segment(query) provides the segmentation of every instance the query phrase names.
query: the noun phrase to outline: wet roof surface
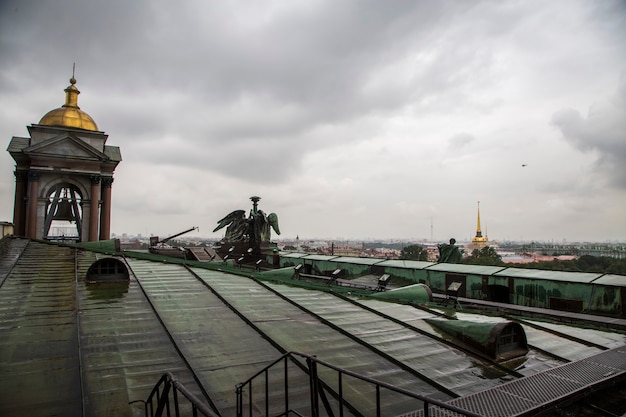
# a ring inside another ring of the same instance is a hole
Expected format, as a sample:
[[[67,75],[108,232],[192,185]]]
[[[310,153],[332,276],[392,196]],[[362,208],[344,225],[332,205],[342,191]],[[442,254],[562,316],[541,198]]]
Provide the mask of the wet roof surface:
[[[357,257],[340,257],[332,259],[332,262],[345,263],[365,265],[372,265],[380,263],[380,259],[373,258]]]
[[[623,334],[520,320],[527,334],[530,352],[505,368],[457,347],[454,342],[424,319],[441,318],[441,308],[423,308],[366,298],[346,298],[327,292],[256,280],[249,277],[201,267],[126,258],[131,278],[127,283],[89,284],[83,279],[91,263],[109,255],[20,239],[3,239],[0,246],[0,390],[12,401],[0,400],[0,415],[22,416],[53,415],[142,415],[142,408],[128,406],[128,401],[145,399],[161,374],[169,370],[198,397],[204,398],[224,416],[235,416],[235,386],[287,351],[310,353],[325,361],[408,390],[444,400],[463,397],[569,363],[625,343]],[[346,396],[365,415],[374,415],[373,387],[354,382]],[[305,396],[294,387],[308,387],[305,372],[293,365],[294,389],[291,393],[294,408],[306,409]],[[420,409],[420,402],[390,398],[385,405],[394,415]],[[453,318],[490,321],[502,318],[457,312]],[[282,387],[280,382],[270,386],[270,397],[277,395]],[[328,384],[336,387],[336,381],[329,377]]]
[[[594,284],[599,284],[610,285],[615,286],[626,287],[626,278],[622,275],[617,275],[607,274],[600,277],[593,281]]]
[[[394,267],[419,269],[426,268],[430,266],[435,265],[435,263],[431,262],[424,261],[404,260],[388,259],[390,260],[384,260],[380,261],[377,265],[382,266]]]
[[[494,274],[499,271],[505,269],[505,267],[488,266],[480,265],[457,264],[445,263],[438,263],[428,267],[428,270],[449,272],[456,273],[474,274],[481,275],[490,275]]]
[[[509,277],[513,277],[537,279],[547,279],[553,281],[578,282],[587,283],[591,282],[603,275],[602,273],[592,273],[574,272],[556,271],[542,270],[518,268],[506,268],[506,269],[495,274]]]

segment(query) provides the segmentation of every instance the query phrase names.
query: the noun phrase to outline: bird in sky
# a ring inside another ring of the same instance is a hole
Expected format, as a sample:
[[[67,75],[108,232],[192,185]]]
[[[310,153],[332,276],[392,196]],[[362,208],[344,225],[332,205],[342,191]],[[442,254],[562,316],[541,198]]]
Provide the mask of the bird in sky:
[[[523,164],[520,166],[525,167],[527,166],[527,164]]]

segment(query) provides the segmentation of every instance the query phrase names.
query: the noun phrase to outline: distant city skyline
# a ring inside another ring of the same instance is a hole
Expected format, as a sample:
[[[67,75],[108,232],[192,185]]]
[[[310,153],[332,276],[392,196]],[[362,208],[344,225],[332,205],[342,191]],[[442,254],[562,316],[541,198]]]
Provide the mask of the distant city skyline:
[[[426,237],[388,238],[381,237],[379,238],[374,237],[366,239],[356,239],[317,237],[281,236],[273,237],[271,241],[282,242],[294,242],[297,240],[301,242],[345,242],[354,244],[380,242],[384,243],[403,242],[428,243],[436,244],[444,241],[448,242],[449,238],[436,239],[432,240]],[[495,245],[505,243],[529,244],[533,242],[540,244],[553,244],[557,245],[568,244],[582,244],[586,243],[593,244],[622,244],[626,245],[626,240],[584,241],[574,241],[560,240],[562,241],[531,239],[526,240],[506,239],[499,240],[495,238],[491,243]],[[204,235],[200,232],[196,231],[186,235],[181,236],[176,240],[203,240],[220,241],[222,237]],[[123,232],[121,233],[112,233],[112,238],[137,238],[147,240],[152,236],[166,237],[168,234],[159,235],[153,234],[133,233]],[[458,244],[467,244],[471,243],[471,237],[466,239],[460,238],[455,238]]]

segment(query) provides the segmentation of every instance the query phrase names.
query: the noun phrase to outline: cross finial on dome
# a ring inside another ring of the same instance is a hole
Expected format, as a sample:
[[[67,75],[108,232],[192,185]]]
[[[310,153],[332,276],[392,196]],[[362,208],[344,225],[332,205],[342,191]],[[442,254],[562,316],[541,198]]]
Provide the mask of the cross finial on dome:
[[[77,81],[75,78],[75,63],[73,63],[72,78],[71,76],[70,80],[69,80],[72,85],[75,85]]]

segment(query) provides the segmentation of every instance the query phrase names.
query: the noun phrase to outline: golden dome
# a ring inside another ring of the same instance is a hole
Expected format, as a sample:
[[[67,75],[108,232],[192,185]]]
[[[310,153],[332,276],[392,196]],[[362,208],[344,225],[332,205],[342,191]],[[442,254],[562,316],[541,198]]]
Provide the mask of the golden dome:
[[[65,103],[62,107],[52,110],[42,117],[39,123],[40,125],[75,128],[93,131],[98,131],[98,127],[92,118],[78,107],[78,95],[80,92],[75,85],[77,80],[73,77],[70,80],[71,85],[64,90],[66,93],[66,99]]]

